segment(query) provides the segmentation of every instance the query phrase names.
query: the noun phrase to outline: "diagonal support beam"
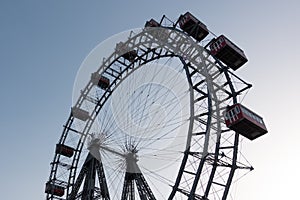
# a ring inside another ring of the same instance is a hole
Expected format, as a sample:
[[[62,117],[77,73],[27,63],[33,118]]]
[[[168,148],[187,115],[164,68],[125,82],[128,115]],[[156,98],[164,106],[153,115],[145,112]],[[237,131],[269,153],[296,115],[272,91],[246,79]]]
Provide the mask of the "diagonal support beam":
[[[100,186],[100,193],[101,199],[105,200],[109,200],[110,198],[103,167],[101,160],[96,159],[93,155],[89,153],[83,165],[77,178],[70,194],[67,198],[67,200],[74,200],[79,198],[82,199],[86,200],[90,200],[94,199],[94,196],[97,189],[96,184],[96,179],[98,178]],[[79,190],[83,184],[83,188],[81,193]]]
[[[125,156],[126,162],[126,171],[121,200],[134,200],[135,198],[135,187],[134,187],[136,184],[137,191],[141,200],[156,200],[156,199],[141,171],[137,164],[138,159],[136,153],[138,152],[134,149],[131,149]]]

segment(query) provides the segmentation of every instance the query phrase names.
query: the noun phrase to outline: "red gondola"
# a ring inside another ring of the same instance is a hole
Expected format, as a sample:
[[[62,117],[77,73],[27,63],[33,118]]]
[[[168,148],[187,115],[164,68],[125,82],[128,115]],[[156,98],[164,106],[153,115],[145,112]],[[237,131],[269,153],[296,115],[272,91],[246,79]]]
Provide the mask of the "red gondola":
[[[166,29],[161,28],[157,29],[155,29],[157,27],[161,27],[161,26],[158,22],[153,19],[150,19],[150,20],[146,22],[145,27],[146,28],[151,27],[149,28],[151,29],[146,29],[148,32],[150,34],[155,38],[161,41],[166,42],[167,42],[168,36],[168,30]],[[150,28],[154,28],[154,29],[152,29]]]
[[[160,27],[160,25],[156,20],[152,19],[150,19],[150,20],[146,22],[145,27]]]
[[[64,195],[64,187],[51,183],[48,182],[47,184],[46,182],[45,193],[52,194],[56,196],[60,196],[60,197]]]
[[[122,55],[123,58],[131,62],[133,62],[136,57],[137,57],[137,53],[136,50],[131,50],[133,51],[130,51]]]
[[[181,29],[186,32],[191,36],[198,41],[200,41],[204,39],[209,33],[208,29],[207,29],[206,25],[201,22],[189,12],[184,13],[186,14],[180,16],[179,20],[179,24]]]
[[[57,144],[56,147],[56,153],[59,154],[63,155],[67,157],[72,157],[74,153],[74,149],[71,147],[61,144]]]
[[[110,84],[110,82],[109,78],[108,78],[104,76],[99,75],[96,71],[95,73],[92,73],[91,78],[91,79],[93,83],[94,84],[101,88],[101,89],[105,89],[104,90],[108,88]]]
[[[225,115],[225,122],[227,127],[239,133],[247,138],[251,140],[253,140],[267,133],[268,132],[264,123],[262,117],[261,117],[242,105],[240,104],[235,104],[227,108]]]
[[[125,59],[131,62],[135,61],[134,60],[137,56],[137,51],[135,50],[129,50],[129,49],[123,42],[119,42],[116,47],[117,49],[117,51],[121,52],[119,53],[123,53],[122,56]]]
[[[103,89],[107,89],[108,88],[110,84],[110,80],[106,77],[105,76],[101,76],[99,80],[97,85],[101,88]]]
[[[222,35],[217,38],[218,39],[213,39],[211,44],[210,45],[211,54],[213,55],[227,65],[234,70],[236,70],[246,63],[248,61],[244,52],[227,38],[223,35]]]
[[[89,112],[84,110],[80,108],[74,107],[72,107],[72,113],[73,117],[77,118],[78,119],[84,121],[88,120],[90,118],[89,113]]]

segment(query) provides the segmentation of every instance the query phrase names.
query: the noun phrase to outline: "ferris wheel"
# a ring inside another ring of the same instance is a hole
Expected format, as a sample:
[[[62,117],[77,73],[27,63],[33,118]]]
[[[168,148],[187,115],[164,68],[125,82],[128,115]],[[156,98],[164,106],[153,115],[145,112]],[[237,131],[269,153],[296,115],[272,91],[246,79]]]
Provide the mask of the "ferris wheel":
[[[227,199],[236,169],[252,170],[251,165],[238,162],[240,134],[252,140],[266,133],[267,131],[262,118],[242,105],[237,98],[252,86],[232,73],[248,61],[243,51],[223,35],[216,37],[208,31],[206,26],[188,11],[174,22],[163,16],[159,23],[153,19],[147,21],[144,28],[125,32],[126,37],[122,38],[115,37],[112,43],[113,49],[106,59],[101,57],[99,66],[91,72],[76,98],[56,148],[49,178],[46,184],[46,199],[74,200],[79,199],[131,200],[138,199],[144,200],[165,199]]]

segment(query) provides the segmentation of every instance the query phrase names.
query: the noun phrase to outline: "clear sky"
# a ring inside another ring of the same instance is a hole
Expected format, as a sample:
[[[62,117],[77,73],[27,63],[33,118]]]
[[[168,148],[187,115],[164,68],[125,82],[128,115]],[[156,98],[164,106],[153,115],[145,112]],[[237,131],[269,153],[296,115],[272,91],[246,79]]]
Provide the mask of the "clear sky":
[[[279,0],[225,1],[210,1],[192,0],[188,1],[166,0],[139,1],[135,0],[119,1],[99,1],[58,0],[46,1],[30,0],[24,1],[0,0],[0,90],[1,94],[0,115],[0,187],[1,199],[25,199],[36,200],[44,198],[44,185],[48,178],[50,163],[54,154],[54,149],[62,131],[62,126],[68,117],[72,101],[72,90],[75,77],[81,63],[90,51],[99,43],[114,34],[133,28],[142,27],[147,19],[154,18],[159,19],[164,14],[173,20],[188,10],[207,25],[210,30],[216,34],[225,34],[240,46],[245,52],[250,61],[236,73],[254,86],[244,100],[245,104],[263,116],[270,133],[252,142],[244,139],[243,148],[244,155],[256,169],[240,180],[235,190],[235,199],[243,200],[282,199],[295,199],[299,196],[298,188],[300,177],[299,167],[300,143],[299,119],[300,87],[299,69],[300,23],[299,1],[295,0],[277,1]]]

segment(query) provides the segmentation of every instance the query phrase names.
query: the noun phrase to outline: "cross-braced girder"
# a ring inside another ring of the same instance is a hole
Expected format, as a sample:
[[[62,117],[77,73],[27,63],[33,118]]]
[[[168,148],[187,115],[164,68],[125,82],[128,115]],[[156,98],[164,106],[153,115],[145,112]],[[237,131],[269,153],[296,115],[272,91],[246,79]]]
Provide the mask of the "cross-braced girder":
[[[88,154],[88,155],[82,167],[76,180],[68,200],[82,199],[87,200],[101,199],[102,200],[109,200],[110,198],[103,167],[102,162],[94,157],[92,154]],[[95,185],[96,181],[97,178],[99,183],[100,188],[99,188]],[[81,192],[79,191],[82,186],[82,190]]]
[[[137,158],[137,152],[135,148],[130,148],[129,152],[128,153],[124,155],[126,162],[126,170],[123,188],[121,199],[122,200],[134,200],[135,198],[135,186],[136,184],[137,191],[140,199],[143,200],[156,200],[152,191],[142,173],[137,163],[138,159]]]
[[[125,177],[123,188],[123,190],[121,200],[134,200],[135,198],[135,184],[138,193],[141,200],[156,200],[156,199],[153,194],[142,173],[134,173],[126,172]]]

